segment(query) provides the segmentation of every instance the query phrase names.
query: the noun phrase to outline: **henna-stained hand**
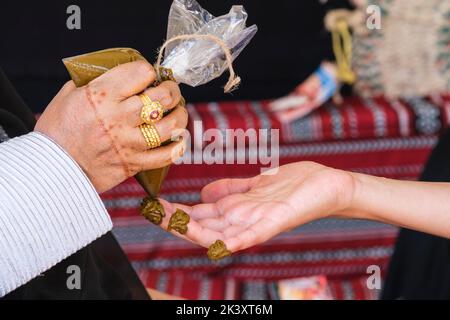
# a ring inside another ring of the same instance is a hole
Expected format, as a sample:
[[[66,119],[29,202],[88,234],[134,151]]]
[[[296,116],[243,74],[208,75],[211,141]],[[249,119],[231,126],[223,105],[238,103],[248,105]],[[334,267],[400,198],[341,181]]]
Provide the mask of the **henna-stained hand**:
[[[106,191],[140,171],[164,167],[177,159],[185,148],[183,139],[149,151],[146,141],[138,127],[142,122],[139,115],[143,104],[137,95],[144,91],[151,99],[159,101],[166,110],[175,108],[170,114],[155,124],[163,142],[171,139],[173,133],[185,128],[187,124],[187,111],[181,106],[177,106],[181,98],[178,86],[174,81],[165,81],[155,87],[147,88],[155,81],[156,75],[151,65],[144,61],[136,61],[117,66],[83,87],[76,88],[72,81],[66,83],[48,106],[37,122],[35,129],[51,138],[67,151],[84,171],[99,193]]]

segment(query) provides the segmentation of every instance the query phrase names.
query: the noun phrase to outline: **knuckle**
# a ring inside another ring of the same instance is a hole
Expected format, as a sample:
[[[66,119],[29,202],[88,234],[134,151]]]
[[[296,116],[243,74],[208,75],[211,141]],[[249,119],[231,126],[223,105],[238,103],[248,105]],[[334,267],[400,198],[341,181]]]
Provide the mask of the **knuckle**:
[[[181,122],[181,128],[186,128],[188,124],[188,114],[186,109],[184,108],[182,108],[183,112],[182,111]]]
[[[179,127],[177,127],[178,123],[178,119],[175,117],[167,121],[167,130],[169,134],[171,133]]]
[[[188,119],[186,114],[180,113],[182,114],[179,114],[168,121],[168,127],[170,132],[177,131],[180,129],[185,129],[188,123]]]
[[[172,95],[175,96],[181,96],[181,92],[179,86],[176,82],[172,81],[169,80],[169,81],[164,82],[170,90]]]
[[[172,156],[173,155],[169,154],[167,155],[163,158],[164,167],[165,166],[167,166],[171,164],[172,162]]]
[[[133,175],[137,173],[145,170],[144,165],[142,163],[138,162],[134,162],[134,163],[129,164],[129,170],[130,170],[132,174],[130,175]]]
[[[156,73],[152,65],[146,61],[145,61],[142,60],[134,62],[136,63],[138,72],[143,76],[150,80],[152,80],[156,78]]]
[[[75,87],[75,85],[73,81],[74,80],[69,80],[71,81],[67,81],[63,86],[61,91],[64,92],[70,91],[71,89]]]
[[[165,87],[159,87],[158,90],[159,91],[158,96],[160,103],[161,103],[166,106],[170,106],[172,104],[173,100],[172,94],[170,90],[171,89],[169,89]]]
[[[164,97],[170,97],[172,96],[172,92],[169,87],[168,87],[164,85],[160,85],[158,88],[159,92],[160,90],[160,95]]]
[[[161,157],[161,161],[164,167],[165,166],[170,165],[172,163],[173,157],[173,149],[169,150],[171,151],[167,150]]]
[[[173,130],[177,130],[183,128],[183,119],[180,117],[176,117],[174,121],[174,126]]]
[[[171,162],[174,162],[183,156],[187,148],[186,149],[186,145],[183,140],[182,142],[177,143],[171,151]]]

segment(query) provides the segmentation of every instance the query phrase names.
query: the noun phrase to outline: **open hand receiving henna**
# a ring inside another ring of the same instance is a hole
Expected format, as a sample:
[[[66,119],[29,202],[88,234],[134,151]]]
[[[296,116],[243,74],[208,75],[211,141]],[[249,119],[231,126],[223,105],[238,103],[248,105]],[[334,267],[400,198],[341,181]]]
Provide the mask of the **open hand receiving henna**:
[[[181,235],[176,232],[174,234],[203,246],[208,247],[218,239],[223,240],[229,250],[233,252],[245,249],[263,242],[280,233],[311,221],[339,213],[350,206],[353,194],[354,184],[352,175],[347,172],[334,169],[310,162],[300,162],[279,167],[277,173],[261,175],[247,179],[226,179],[213,182],[202,189],[202,199],[204,203],[192,207],[161,201],[165,208],[167,214],[161,225],[166,230],[171,214],[178,208],[188,213],[191,217],[186,234]]]

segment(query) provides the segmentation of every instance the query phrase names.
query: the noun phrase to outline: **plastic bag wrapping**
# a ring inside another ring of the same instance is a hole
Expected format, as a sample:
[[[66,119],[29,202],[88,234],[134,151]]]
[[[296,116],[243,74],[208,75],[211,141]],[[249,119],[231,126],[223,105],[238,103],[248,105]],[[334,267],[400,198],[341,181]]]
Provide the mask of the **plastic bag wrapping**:
[[[180,35],[211,35],[223,41],[229,49],[234,60],[250,41],[257,31],[257,25],[246,27],[247,14],[242,6],[233,6],[228,14],[215,17],[205,10],[194,0],[174,0],[169,13],[167,40]],[[226,58],[222,48],[212,40],[197,39],[182,41],[168,45],[165,51],[165,56],[162,66],[172,70],[174,76],[177,81],[194,87],[208,82],[220,76],[227,68]]]

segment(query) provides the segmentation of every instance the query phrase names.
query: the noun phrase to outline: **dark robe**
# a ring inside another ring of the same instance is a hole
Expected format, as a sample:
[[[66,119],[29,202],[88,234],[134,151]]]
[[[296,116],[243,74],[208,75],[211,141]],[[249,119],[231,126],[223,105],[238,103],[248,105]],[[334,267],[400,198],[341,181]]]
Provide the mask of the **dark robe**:
[[[3,299],[149,299],[147,292],[112,233],[109,232],[103,236],[64,260],[34,279],[6,295]],[[0,143],[4,141],[6,136],[10,138],[28,133],[33,130],[35,123],[35,117],[19,96],[0,68]],[[76,265],[80,267],[81,275],[81,289],[67,289],[67,279],[71,274],[66,272],[69,265]]]
[[[450,299],[450,240],[443,238],[406,229],[402,229],[397,240],[395,250],[390,263],[382,295],[382,299]],[[443,182],[450,182],[450,129],[442,137],[430,156],[420,180],[424,181]]]

